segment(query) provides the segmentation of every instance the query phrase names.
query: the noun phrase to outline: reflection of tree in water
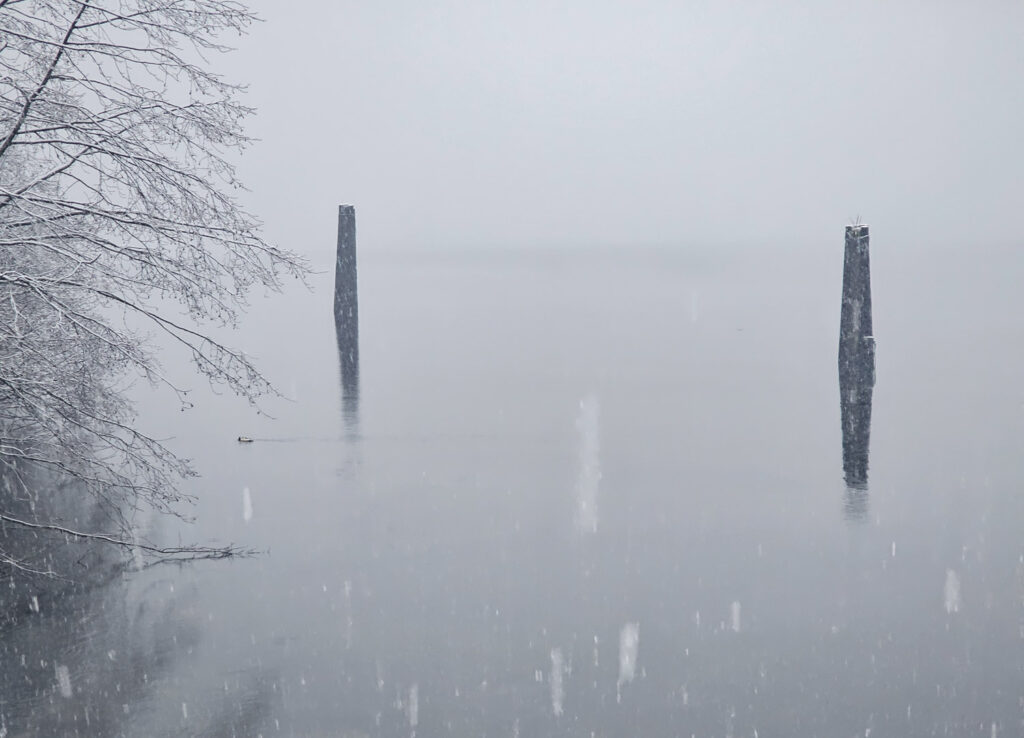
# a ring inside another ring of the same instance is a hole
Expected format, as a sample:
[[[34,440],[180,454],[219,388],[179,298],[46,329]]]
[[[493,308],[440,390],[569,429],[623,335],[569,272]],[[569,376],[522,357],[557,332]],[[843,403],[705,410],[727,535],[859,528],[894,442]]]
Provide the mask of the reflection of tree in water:
[[[0,526],[0,548],[22,565],[3,564],[4,586],[0,587],[0,734],[47,737],[79,735],[222,736],[255,734],[246,727],[260,722],[276,701],[271,677],[252,670],[238,672],[220,693],[209,690],[209,703],[185,706],[187,681],[175,677],[201,643],[203,621],[195,587],[183,586],[180,577],[167,578],[160,566],[137,572],[127,551],[93,540],[76,540],[52,533],[9,524]],[[61,483],[43,471],[5,468],[0,473],[0,504],[13,518],[56,520],[83,528],[105,529],[112,513],[90,496],[77,494],[75,483]]]
[[[16,611],[24,609],[33,597],[49,597],[76,588],[87,588],[116,575],[124,565],[123,553],[116,546],[102,545],[98,542],[71,538],[52,531],[33,529],[0,518],[0,572],[11,582],[11,586],[0,592],[0,621],[11,618]],[[6,518],[34,523],[61,524],[84,530],[107,530],[123,524],[125,512],[117,507],[111,497],[101,498],[82,493],[80,482],[31,464],[21,463],[0,464],[0,508]]]
[[[22,618],[3,634],[4,667],[0,672],[6,723],[18,735],[49,736],[70,735],[85,731],[97,735],[117,735],[138,709],[181,651],[196,646],[199,630],[184,615],[180,602],[155,588],[145,600],[129,606],[120,586],[76,587],[40,603],[39,612]]]

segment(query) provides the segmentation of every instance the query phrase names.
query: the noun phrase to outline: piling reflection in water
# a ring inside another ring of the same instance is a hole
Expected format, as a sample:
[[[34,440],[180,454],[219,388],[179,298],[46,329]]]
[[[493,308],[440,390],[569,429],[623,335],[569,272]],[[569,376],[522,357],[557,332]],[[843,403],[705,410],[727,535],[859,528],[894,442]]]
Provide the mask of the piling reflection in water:
[[[873,335],[870,279],[869,230],[866,224],[846,227],[843,285],[838,366],[840,392],[844,474],[847,487],[844,503],[845,514],[848,520],[861,520],[867,515],[869,448],[873,390],[875,380],[875,341]]]
[[[359,364],[358,341],[358,327],[354,326],[350,331],[339,322],[336,327],[341,378],[342,414],[344,425],[347,433],[353,434],[358,431],[359,413]]]
[[[340,205],[339,210],[334,311],[340,365],[343,420],[347,435],[356,435],[358,431],[359,391],[359,337],[355,214],[352,205]]]

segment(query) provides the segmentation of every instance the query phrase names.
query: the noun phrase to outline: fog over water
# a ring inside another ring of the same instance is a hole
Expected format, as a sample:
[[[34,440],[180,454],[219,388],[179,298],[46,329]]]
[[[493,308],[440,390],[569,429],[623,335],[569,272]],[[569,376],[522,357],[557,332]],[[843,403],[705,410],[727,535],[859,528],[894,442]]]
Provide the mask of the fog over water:
[[[122,571],[91,549],[78,562],[80,582],[13,584],[0,634],[0,736],[790,736],[1010,736],[1024,731],[1024,496],[1024,323],[1024,262],[1015,221],[1020,194],[1024,8],[1016,4],[839,4],[523,2],[489,8],[468,2],[256,4],[266,19],[223,68],[251,85],[256,142],[239,165],[252,190],[239,196],[265,220],[269,237],[310,257],[314,276],[273,296],[256,295],[242,325],[219,334],[254,356],[283,395],[255,408],[189,378],[191,410],[138,386],[139,425],[193,461],[201,476],[182,485],[196,500],[191,524],[153,516],[136,522],[156,540],[239,544],[262,552],[249,558]],[[358,224],[358,303],[334,295],[339,203],[353,203]],[[852,268],[843,228],[858,215],[870,225],[870,280]],[[168,374],[188,378],[185,358],[168,351]]]
[[[251,130],[262,139],[242,169],[273,237],[295,248],[315,250],[340,201],[357,203],[367,244],[392,247],[571,245],[575,247],[763,243],[768,232],[776,244],[818,244],[859,214],[896,243],[1002,243],[1016,238],[1024,153],[1017,132],[1024,127],[1022,34],[1024,9],[1019,3],[812,3],[535,0],[496,4],[402,1],[385,3],[307,3],[303,11],[267,1],[255,5],[266,19],[225,66],[236,77],[251,82],[249,101],[260,110]]]
[[[636,735],[786,735],[795,729],[809,734],[1012,735],[1020,725],[1024,552],[1020,542],[1021,402],[1020,257],[992,248],[979,260],[950,249],[894,253],[877,234],[872,245],[874,329],[878,343],[868,478],[850,515],[837,362],[843,251],[841,230],[831,244],[786,257],[647,251],[643,259],[565,251],[367,255],[360,262],[360,394],[345,399],[327,261],[314,286],[257,306],[239,336],[293,399],[270,406],[277,419],[259,418],[230,398],[201,394],[192,412],[144,400],[142,421],[171,431],[176,449],[193,458],[204,476],[190,483],[197,521],[179,534],[206,542],[230,540],[268,552],[254,559],[151,569],[62,598],[45,599],[4,637],[4,719],[37,735],[66,735],[89,714],[116,735]],[[156,521],[154,531],[174,540],[175,527]],[[811,279],[790,278],[798,265]]]

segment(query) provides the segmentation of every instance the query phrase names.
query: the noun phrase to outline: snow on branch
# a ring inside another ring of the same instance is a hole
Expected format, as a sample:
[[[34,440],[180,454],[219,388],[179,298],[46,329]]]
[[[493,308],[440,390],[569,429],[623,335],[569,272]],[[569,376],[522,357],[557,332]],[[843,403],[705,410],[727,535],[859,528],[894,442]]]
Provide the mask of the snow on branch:
[[[250,143],[243,124],[252,111],[240,102],[242,87],[224,79],[210,66],[212,57],[228,49],[224,38],[245,33],[256,17],[243,5],[229,0],[0,0],[0,463],[32,460],[80,480],[99,499],[122,499],[127,490],[136,504],[172,513],[184,499],[176,490],[177,481],[192,470],[157,439],[138,430],[125,390],[133,376],[168,386],[187,407],[187,392],[163,371],[144,333],[126,326],[148,325],[187,353],[199,373],[254,403],[273,389],[245,354],[213,338],[214,326],[236,324],[251,289],[279,290],[286,277],[304,278],[309,268],[301,258],[262,239],[259,220],[243,208],[235,197],[241,188],[231,159]]]

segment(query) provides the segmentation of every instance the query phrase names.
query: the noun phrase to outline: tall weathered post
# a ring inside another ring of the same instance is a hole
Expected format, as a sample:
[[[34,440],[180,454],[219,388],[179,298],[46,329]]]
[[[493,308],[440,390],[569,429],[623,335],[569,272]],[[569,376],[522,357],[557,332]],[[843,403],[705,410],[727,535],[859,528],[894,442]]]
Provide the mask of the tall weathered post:
[[[352,205],[339,205],[334,309],[341,375],[342,397],[342,410],[346,425],[353,431],[358,423],[359,383],[359,335],[355,213]]]
[[[867,513],[867,489],[870,431],[873,391],[875,380],[875,340],[873,335],[869,251],[869,228],[865,224],[846,227],[842,303],[838,360],[843,448],[843,465],[847,489],[845,500],[846,516],[851,519],[862,519]]]

